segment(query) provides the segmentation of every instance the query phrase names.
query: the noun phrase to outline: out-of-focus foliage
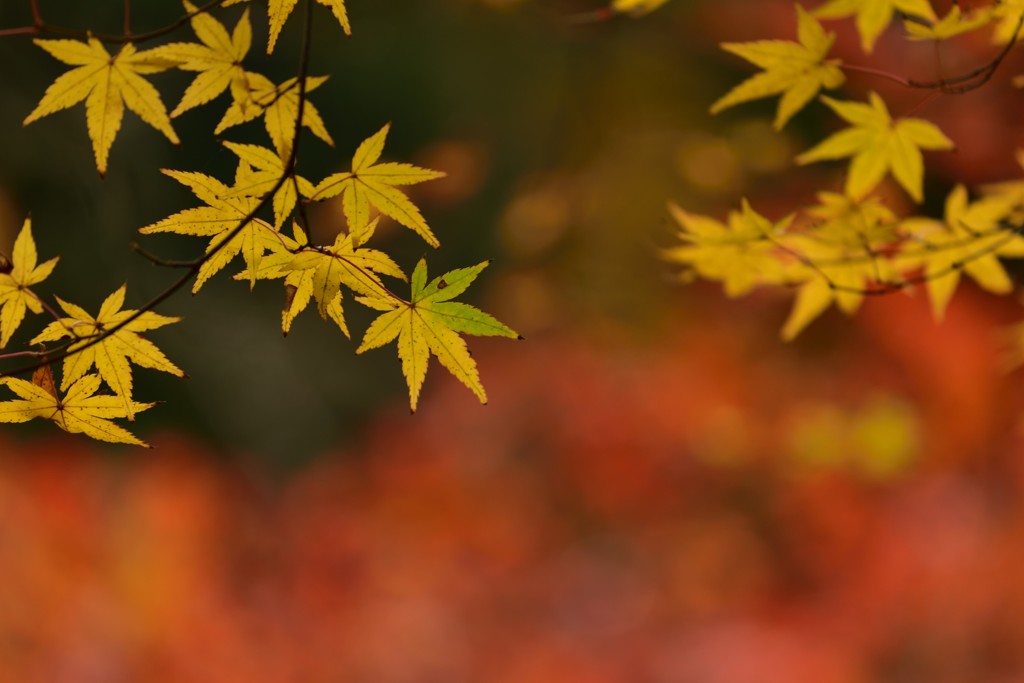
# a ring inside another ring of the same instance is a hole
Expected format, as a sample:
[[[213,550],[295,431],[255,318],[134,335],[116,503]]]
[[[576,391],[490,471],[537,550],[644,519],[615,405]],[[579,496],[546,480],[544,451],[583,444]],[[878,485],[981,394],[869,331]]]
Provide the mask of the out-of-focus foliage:
[[[942,334],[922,349],[911,332],[930,323],[927,308],[908,299],[882,299],[842,330],[857,340],[843,351],[809,354],[750,331],[771,326],[709,304],[701,309],[701,329],[673,329],[641,348],[571,337],[522,345],[481,344],[494,401],[484,411],[451,379],[411,418],[399,404],[369,425],[363,446],[334,454],[282,484],[213,460],[203,447],[173,435],[157,438],[146,458],[104,459],[82,441],[0,442],[0,601],[0,653],[6,677],[26,683],[123,679],[179,682],[315,680],[560,682],[651,683],[757,681],[768,671],[787,680],[833,683],[918,680],[996,683],[1024,676],[1024,591],[1019,580],[1024,522],[1021,421],[1024,398],[996,368],[984,333],[998,318],[981,296],[965,295],[952,302]]]
[[[578,0],[401,0],[373,3],[351,1],[352,20],[380,30],[386,53],[351,45],[330,54],[377,69],[378,81],[348,80],[358,103],[318,100],[326,117],[360,123],[337,147],[349,150],[394,115],[387,148],[418,166],[446,170],[446,180],[411,186],[438,236],[466,249],[430,271],[442,274],[489,250],[496,258],[466,293],[529,338],[517,346],[481,340],[473,356],[488,372],[486,409],[451,376],[425,385],[419,413],[409,417],[399,369],[388,379],[366,368],[380,352],[350,363],[337,335],[267,331],[265,298],[243,299],[216,278],[186,308],[207,327],[182,341],[158,329],[170,358],[195,357],[187,411],[219,439],[212,448],[177,434],[147,437],[157,447],[140,457],[111,457],[96,446],[18,431],[0,435],[0,673],[20,682],[140,680],[193,683],[306,681],[561,683],[742,683],[772,679],[819,683],[1004,683],[1024,677],[1024,589],[1019,579],[1024,533],[1024,396],[992,344],[1017,305],[981,292],[969,272],[935,324],[926,290],[883,297],[836,290],[827,304],[860,311],[851,322],[828,312],[789,345],[776,340],[793,292],[767,287],[730,300],[707,284],[673,288],[658,254],[679,228],[664,216],[665,197],[674,197],[704,237],[817,225],[816,253],[835,255],[892,240],[894,218],[911,209],[907,195],[887,181],[871,199],[852,203],[826,165],[793,167],[793,157],[825,135],[826,107],[808,106],[779,133],[771,126],[774,104],[751,102],[709,121],[706,107],[751,71],[712,44],[792,34],[794,9],[788,0],[676,0],[649,15],[576,25],[565,19],[607,3]],[[958,183],[977,188],[1019,174],[1012,151],[1024,145],[1018,92],[987,88],[927,108],[959,150],[933,157],[924,191],[935,217]],[[117,204],[67,202],[86,220],[137,209],[145,223],[178,211],[189,190],[168,199],[166,178],[133,186],[114,163],[107,181],[124,190]],[[934,69],[934,46],[901,47],[883,33],[867,65],[893,59],[924,75]],[[946,220],[1024,186],[1012,180],[914,228],[924,244],[952,230]],[[328,229],[345,208],[338,198],[311,208],[313,229],[330,250],[358,249]],[[948,43],[949,68],[989,54],[988,36],[980,43]],[[844,59],[860,50],[853,23],[830,25]],[[322,457],[285,475],[252,456]],[[853,76],[851,98],[863,102],[877,82]],[[859,286],[874,271],[828,266]],[[918,103],[894,90],[885,94],[895,113]],[[349,169],[309,148],[325,174]],[[218,177],[229,177],[239,158],[224,148]],[[42,255],[57,238],[76,240],[72,230],[60,235],[37,233]],[[96,271],[109,270],[113,248],[93,256]],[[336,380],[339,376],[366,392],[354,400]],[[161,139],[140,125],[133,146]],[[381,224],[382,241],[409,231]],[[1023,70],[1012,55],[998,78]],[[413,265],[423,244],[395,259]],[[785,224],[796,200],[811,207]],[[318,446],[353,432],[341,448]],[[197,168],[176,155],[166,167]]]
[[[735,87],[711,106],[710,113],[716,113],[728,107],[748,101],[781,94],[774,122],[775,128],[781,129],[787,121],[817,95],[820,90],[837,88],[846,80],[837,60],[825,60],[835,40],[835,33],[826,33],[820,23],[797,4],[798,26],[798,42],[774,40],[766,40],[749,43],[723,43],[722,48],[743,58],[764,70]]]
[[[1024,257],[1020,198],[1011,180],[987,189],[985,197],[972,202],[961,183],[948,194],[945,221],[930,218],[925,202],[925,161],[922,150],[949,151],[957,146],[932,119],[943,118],[929,106],[938,99],[971,98],[978,89],[1008,87],[1006,80],[993,78],[1013,49],[1012,43],[977,61],[975,67],[945,66],[946,52],[955,49],[952,38],[988,35],[997,43],[1011,42],[1024,26],[1024,8],[1002,15],[1002,19],[1016,18],[1013,35],[1003,36],[1003,24],[990,32],[997,8],[984,6],[965,12],[956,4],[940,20],[927,0],[830,0],[809,14],[796,4],[798,42],[770,39],[721,45],[765,70],[736,86],[710,107],[711,113],[757,98],[781,94],[774,126],[780,128],[822,89],[843,86],[848,74],[898,85],[907,93],[921,93],[919,101],[905,113],[893,116],[886,97],[871,88],[866,103],[821,95],[819,100],[847,125],[794,158],[797,165],[849,158],[841,196],[818,192],[832,207],[794,202],[784,228],[735,233],[726,238],[698,234],[694,227],[709,220],[674,209],[684,246],[664,251],[667,259],[684,267],[684,280],[691,274],[721,282],[726,292],[735,297],[762,285],[790,286],[799,291],[781,334],[789,341],[835,302],[847,314],[855,312],[864,296],[926,286],[936,319],[940,319],[964,272],[990,292],[1006,294],[1015,289],[1000,259]],[[837,19],[854,16],[862,53],[858,59],[870,58],[884,30],[895,21],[897,10],[905,17],[902,41],[891,41],[908,53],[915,41],[930,41],[936,54],[930,79],[907,74],[902,59],[881,59],[869,66],[832,53],[837,35],[826,32],[816,18]],[[890,174],[918,208],[896,212],[887,207],[885,180]],[[747,256],[757,254],[753,264]]]

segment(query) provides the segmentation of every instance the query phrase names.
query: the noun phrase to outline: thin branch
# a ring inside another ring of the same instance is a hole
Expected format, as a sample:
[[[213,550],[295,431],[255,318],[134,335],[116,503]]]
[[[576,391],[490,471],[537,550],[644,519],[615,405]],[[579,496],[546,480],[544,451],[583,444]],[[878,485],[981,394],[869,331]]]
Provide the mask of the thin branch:
[[[58,312],[43,299],[33,291],[26,289],[25,291],[33,297],[42,306],[45,311],[53,317],[56,322],[62,322],[63,319]]]
[[[1024,27],[1024,14],[1018,21],[1012,36],[1000,52],[990,61],[963,74],[926,81],[909,79],[894,73],[868,66],[843,63],[839,65],[843,70],[871,75],[889,80],[909,88],[932,90],[946,94],[959,95],[979,88],[989,81],[1015,45],[1018,37]]]
[[[283,173],[274,186],[257,204],[228,234],[220,243],[197,260],[180,277],[125,319],[105,329],[74,349],[66,349],[56,353],[46,353],[42,360],[0,373],[0,377],[22,375],[86,350],[130,324],[146,313],[152,311],[183,288],[199,271],[203,264],[215,256],[241,232],[271,200],[274,195],[294,173],[294,168],[298,150],[306,99],[305,82],[309,67],[312,37],[312,0],[305,0],[305,18],[298,78],[299,95],[293,145]],[[208,6],[218,4],[224,0],[217,0]]]
[[[931,273],[922,273],[896,281],[887,282],[881,281],[875,287],[855,287],[837,284],[830,278],[821,265],[803,254],[771,239],[780,248],[816,272],[828,285],[832,291],[871,296],[891,294],[904,289],[942,278],[962,270],[966,264],[994,253],[1018,235],[1017,231],[1008,231],[1004,238],[975,251],[939,270]],[[791,283],[792,286],[798,286],[803,283]]]
[[[195,265],[195,259],[183,260],[172,260],[164,259],[149,252],[136,242],[132,242],[131,249],[151,262],[155,265],[172,268],[190,268]]]
[[[31,0],[34,26],[15,29],[0,30],[0,36],[26,34],[50,34],[81,39],[94,38],[102,42],[116,44],[139,43],[160,37],[173,32],[190,21],[195,16],[208,13],[222,5],[227,0],[212,0],[183,15],[173,22],[155,30],[134,34],[129,31],[129,21],[130,13],[127,0],[125,4],[125,32],[121,35],[96,33],[49,24],[43,20],[36,0]]]
[[[1015,45],[1018,37],[1024,27],[1024,13],[1018,20],[1013,33],[1007,43],[997,56],[988,63],[969,72],[953,77],[924,82],[911,80],[909,82],[910,87],[929,89],[937,89],[946,94],[961,94],[979,88],[990,80]]]
[[[19,35],[33,35],[39,32],[35,25],[29,26],[5,29],[0,29],[0,38]]]
[[[844,63],[840,63],[839,67],[846,71],[862,73],[887,79],[906,87],[911,87],[911,81],[894,73],[873,67]]]
[[[34,357],[36,358],[45,357],[47,352],[43,351],[19,351],[17,352],[13,352],[0,354],[0,361],[10,359],[21,357]]]
[[[1024,15],[1022,15],[1016,25],[1012,35],[1007,43],[996,57],[988,63],[969,72],[953,77],[921,82],[912,80],[910,82],[911,87],[934,89],[938,89],[947,94],[960,94],[981,87],[990,79],[1015,45],[1024,24]]]

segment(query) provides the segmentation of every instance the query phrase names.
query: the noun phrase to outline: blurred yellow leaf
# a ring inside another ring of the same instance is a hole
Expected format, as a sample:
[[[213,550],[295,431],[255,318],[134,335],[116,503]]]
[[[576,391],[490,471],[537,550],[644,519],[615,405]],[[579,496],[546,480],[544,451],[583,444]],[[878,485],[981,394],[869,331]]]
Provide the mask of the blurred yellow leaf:
[[[839,101],[825,96],[821,99],[838,115],[852,125],[830,137],[797,157],[797,163],[805,164],[823,160],[852,157],[845,187],[847,194],[858,199],[874,188],[889,171],[917,203],[923,202],[923,187],[924,167],[921,149],[950,149],[955,146],[933,123],[922,119],[912,118],[892,119],[882,98],[872,91],[869,104],[847,101]]]
[[[778,40],[764,40],[745,43],[725,43],[720,46],[765,70],[736,86],[711,106],[710,111],[714,114],[740,103],[782,93],[773,125],[779,130],[823,88],[836,88],[846,80],[839,67],[840,59],[824,60],[836,39],[833,33],[826,34],[819,22],[797,4],[798,30],[798,42]]]

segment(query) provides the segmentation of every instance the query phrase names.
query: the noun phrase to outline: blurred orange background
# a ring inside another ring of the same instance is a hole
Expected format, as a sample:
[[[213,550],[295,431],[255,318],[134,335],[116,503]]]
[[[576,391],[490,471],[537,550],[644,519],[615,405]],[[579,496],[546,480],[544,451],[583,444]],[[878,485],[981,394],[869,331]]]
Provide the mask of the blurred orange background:
[[[386,4],[349,1],[356,36],[350,42],[320,40],[315,64],[345,86],[336,101],[316,100],[339,139],[338,150],[309,149],[310,164],[342,164],[355,143],[393,118],[396,157],[447,170],[449,178],[417,196],[445,246],[430,257],[432,273],[495,256],[475,301],[527,336],[527,341],[470,340],[491,400],[485,407],[434,364],[417,415],[409,415],[394,350],[352,359],[353,346],[310,316],[284,341],[276,328],[279,291],[249,297],[233,282],[212,283],[202,297],[174,299],[163,312],[187,318],[180,328],[152,335],[193,378],[140,377],[141,400],[168,399],[132,426],[154,450],[113,449],[31,426],[0,429],[0,683],[328,683],[875,683],[1009,683],[1024,680],[1024,395],[1006,362],[1007,326],[1020,319],[1020,304],[962,285],[942,325],[932,322],[923,291],[872,298],[852,321],[830,312],[789,345],[777,338],[793,293],[774,291],[731,302],[709,284],[677,285],[656,253],[670,238],[666,201],[719,217],[746,195],[759,211],[778,218],[822,190],[841,187],[841,169],[796,169],[791,159],[834,125],[823,108],[811,109],[780,135],[766,124],[773,103],[748,105],[709,120],[706,106],[749,72],[714,43],[793,35],[793,4],[774,0],[675,0],[647,18],[578,25],[566,19],[596,6],[582,0],[398,0]],[[0,222],[6,238],[31,210],[42,254],[62,253],[68,288],[96,301],[123,269],[141,300],[160,286],[151,266],[125,254],[133,230],[187,202],[151,176],[154,163],[184,169],[225,162],[202,145],[174,151],[139,126],[114,148],[110,176],[98,184],[78,111],[63,128],[17,128],[46,78],[41,66],[3,76],[0,130],[19,130],[0,162]],[[956,154],[929,156],[928,211],[938,211],[948,187],[1019,176],[1021,94],[1008,83],[1024,66],[1014,55],[988,86],[967,97],[934,100],[926,111],[958,142]],[[847,22],[833,24],[842,56],[916,75],[935,70],[935,51],[886,34],[871,60],[856,55],[857,39]],[[948,69],[986,59],[992,46],[968,39],[942,54]],[[858,97],[874,87],[905,109],[917,100],[857,76],[842,96]],[[393,230],[390,244],[408,266],[422,254]],[[15,26],[25,8],[3,3],[0,20]],[[331,207],[313,216],[315,230],[332,230]],[[120,1],[93,18],[119,26]],[[0,40],[0,60],[32,47]],[[47,145],[60,145],[62,167],[54,168]],[[892,191],[893,208],[912,210]]]
[[[410,417],[399,400],[370,423],[359,445],[330,452],[282,482],[240,459],[224,462],[191,438],[157,434],[153,452],[111,458],[81,439],[57,438],[18,443],[5,433],[0,478],[0,680],[23,683],[65,681],[287,681],[712,682],[1014,681],[1024,672],[1024,589],[1018,569],[1024,559],[1024,520],[1020,390],[994,367],[986,336],[998,318],[984,298],[960,297],[941,331],[933,330],[922,301],[884,300],[870,306],[852,328],[843,322],[843,345],[812,349],[755,342],[741,316],[706,310],[701,331],[672,330],[644,347],[566,336],[518,346],[478,344],[494,402],[483,410],[455,380],[440,380],[421,413]]]

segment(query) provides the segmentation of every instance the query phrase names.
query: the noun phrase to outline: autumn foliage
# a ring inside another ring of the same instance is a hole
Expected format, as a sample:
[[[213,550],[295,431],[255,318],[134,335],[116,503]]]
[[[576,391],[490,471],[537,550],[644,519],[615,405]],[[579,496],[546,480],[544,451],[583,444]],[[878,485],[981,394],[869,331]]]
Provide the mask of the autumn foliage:
[[[779,130],[817,99],[835,115],[840,129],[795,157],[796,165],[841,161],[844,165],[840,190],[832,179],[809,204],[797,204],[780,220],[765,219],[747,202],[724,223],[674,207],[680,245],[665,250],[665,258],[684,267],[683,275],[721,281],[730,297],[746,294],[758,286],[773,285],[795,289],[797,295],[781,336],[790,340],[832,305],[851,315],[867,296],[924,287],[939,320],[964,274],[992,293],[1007,294],[1015,289],[1002,261],[1024,256],[1024,243],[1021,239],[1021,181],[1012,179],[986,185],[973,193],[960,183],[948,190],[943,216],[929,216],[925,202],[925,151],[948,152],[958,144],[927,116],[941,98],[969,97],[979,88],[1008,86],[992,79],[1020,37],[1024,9],[1016,2],[952,3],[941,18],[927,0],[831,0],[809,10],[795,4],[796,40],[774,38],[740,43],[724,43],[722,47],[761,69],[712,104],[712,114],[761,98],[779,96],[774,125]],[[928,42],[934,45],[933,73],[927,78],[902,73],[898,64],[869,63],[880,37],[894,23],[902,23],[900,39],[907,54],[915,43]],[[820,92],[844,87],[851,75],[918,94],[913,105],[897,102],[903,112],[893,113],[887,99],[871,88],[862,99],[838,99]],[[964,41],[974,41],[988,47],[989,56],[951,73],[942,58]],[[826,29],[825,22],[853,19],[861,53],[836,55],[836,33]],[[904,209],[888,200],[890,177],[912,202]]]
[[[33,358],[34,362],[5,370],[0,382],[19,397],[0,403],[0,422],[24,422],[38,418],[51,420],[63,429],[118,443],[146,444],[111,420],[133,417],[154,404],[137,402],[133,395],[132,365],[184,375],[143,333],[181,319],[154,313],[156,307],[191,281],[193,294],[240,256],[245,266],[233,276],[253,288],[257,280],[281,280],[286,296],[281,326],[286,335],[295,316],[315,298],[321,318],[332,320],[346,337],[350,335],[342,303],[343,291],[382,315],[368,330],[358,351],[377,348],[397,339],[398,355],[409,387],[410,409],[415,410],[432,354],[486,403],[477,367],[461,334],[519,337],[508,327],[469,304],[448,301],[464,291],[487,263],[445,274],[427,284],[423,259],[412,273],[410,301],[395,293],[382,276],[406,282],[407,276],[387,253],[367,246],[381,217],[408,227],[433,248],[441,243],[403,188],[446,175],[442,172],[382,159],[389,123],[356,148],[350,170],[329,174],[316,184],[298,174],[300,137],[305,130],[332,147],[334,141],[310,96],[328,77],[309,75],[314,2],[305,0],[303,49],[297,75],[279,83],[243,66],[254,39],[249,8],[243,11],[231,31],[215,16],[240,0],[215,0],[199,6],[183,0],[184,15],[177,22],[143,33],[132,33],[128,26],[130,3],[125,4],[126,27],[122,36],[79,32],[44,22],[36,1],[31,0],[32,26],[0,30],[0,37],[70,35],[76,38],[34,38],[33,44],[70,68],[47,87],[37,106],[24,119],[25,126],[83,102],[97,170],[105,175],[126,108],[178,145],[172,119],[229,94],[230,103],[213,134],[261,119],[271,146],[220,141],[239,158],[233,181],[227,183],[201,171],[160,170],[192,191],[201,203],[139,229],[140,234],[170,233],[207,240],[203,251],[192,260],[174,263],[137,249],[157,265],[185,268],[185,274],[137,309],[124,309],[125,284],[109,295],[96,317],[54,294],[66,316],[59,315],[42,287],[58,261],[56,256],[40,264],[28,219],[17,239],[7,272],[0,273],[0,348],[6,347],[28,313],[49,315],[54,320],[27,343],[35,348],[2,354],[2,360]],[[340,196],[346,225],[336,227],[333,245],[310,242],[306,205]],[[169,114],[159,90],[147,77],[171,68],[197,74]],[[266,51],[270,55],[298,0],[269,0]],[[343,0],[317,0],[329,9],[346,35],[352,32]],[[189,26],[199,42],[164,41]],[[64,360],[59,394],[53,381],[51,364]],[[157,41],[157,46],[142,50],[136,45]],[[30,380],[12,376],[35,371]],[[104,385],[111,394],[96,393]]]
[[[132,59],[125,84],[166,58],[191,81],[167,115],[172,125],[200,106],[223,106],[225,122],[254,129],[263,143],[220,141],[235,175],[164,169],[161,181],[192,196],[146,221],[141,234],[164,233],[203,252],[180,281],[204,297],[222,282],[243,292],[276,284],[281,318],[268,324],[292,343],[314,307],[338,338],[365,321],[353,354],[395,344],[409,394],[369,416],[347,444],[314,454],[289,441],[288,459],[267,463],[235,446],[212,446],[178,432],[138,431],[154,449],[119,451],[41,426],[0,430],[0,683],[107,682],[628,683],[1007,683],[1024,679],[1024,420],[1019,377],[1006,370],[1021,359],[1019,304],[1011,294],[1024,210],[1024,183],[1014,175],[1015,113],[990,126],[1011,100],[1015,36],[1024,6],[1018,2],[949,4],[909,0],[746,1],[705,2],[705,25],[727,42],[713,57],[738,78],[698,104],[722,120],[753,110],[763,139],[793,141],[782,182],[752,173],[741,197],[690,198],[671,208],[641,267],[699,282],[629,299],[642,273],[579,257],[617,251],[593,218],[614,198],[626,208],[611,218],[636,243],[634,188],[654,182],[621,160],[676,139],[661,120],[624,134],[626,153],[542,173],[516,190],[500,230],[536,248],[494,280],[487,307],[531,337],[529,344],[477,339],[471,356],[461,336],[517,336],[499,320],[459,301],[490,264],[443,268],[388,252],[387,232],[423,247],[446,238],[406,190],[442,184],[440,163],[391,161],[392,126],[375,122],[329,172],[296,167],[295,145],[328,143],[330,125],[312,104],[333,82],[300,72],[280,83],[244,68],[263,5],[202,12],[194,4],[170,42],[127,52],[97,38],[109,61],[67,66],[111,73]],[[1,378],[0,421],[43,421],[105,441],[138,443],[124,422],[161,411],[134,396],[144,373],[176,382],[186,366],[149,340],[190,322],[131,300],[138,285],[113,283],[92,307],[47,289],[55,270],[77,255],[36,249],[44,223],[26,220],[0,273],[0,345],[24,343],[35,372]],[[686,2],[614,0],[583,14],[561,13],[559,30],[609,31],[660,21]],[[355,3],[268,1],[267,50],[312,7],[338,35],[361,32]],[[223,396],[258,390],[272,408],[259,416],[277,429],[290,396],[278,396],[260,366]],[[326,197],[337,201],[339,230],[315,244],[302,212]],[[643,321],[584,310],[620,292]],[[129,153],[113,138],[104,154],[111,170]],[[133,104],[115,87],[103,102],[113,111]],[[423,383],[431,355],[451,372]],[[85,37],[74,41],[84,61],[94,48]],[[175,263],[148,253],[161,274]],[[548,221],[549,233],[513,230]]]
[[[951,303],[943,335],[923,354],[909,333],[929,323],[923,307],[899,298],[874,302],[851,326],[858,349],[810,360],[787,345],[765,346],[741,333],[745,323],[708,307],[702,331],[671,331],[645,353],[570,337],[514,349],[485,343],[480,351],[497,398],[482,412],[455,382],[445,382],[414,419],[398,407],[374,420],[362,447],[336,452],[283,484],[218,460],[202,447],[178,437],[157,436],[146,458],[105,459],[84,442],[61,439],[24,446],[5,437],[0,446],[0,591],[4,681],[102,680],[110,676],[171,682],[367,679],[384,683],[433,679],[514,683],[673,681],[740,683],[774,677],[810,683],[1005,681],[1024,675],[1024,593],[1016,569],[1024,557],[1020,420],[1024,400],[994,365],[983,334],[1003,314],[974,294]],[[946,355],[956,353],[964,372],[943,372]]]

